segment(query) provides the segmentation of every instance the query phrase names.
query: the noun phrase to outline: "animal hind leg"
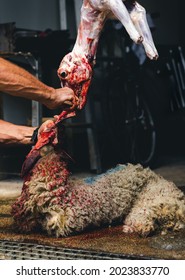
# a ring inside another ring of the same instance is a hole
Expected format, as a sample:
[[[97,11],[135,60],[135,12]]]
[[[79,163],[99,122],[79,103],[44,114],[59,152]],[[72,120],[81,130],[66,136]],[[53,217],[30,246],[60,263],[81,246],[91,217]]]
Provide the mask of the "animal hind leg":
[[[123,25],[127,31],[131,39],[136,43],[141,43],[143,40],[142,36],[139,33],[133,23],[131,19],[127,9],[122,0],[108,0],[110,1],[105,1],[106,3],[107,8],[113,13],[116,18],[120,20],[120,21]]]
[[[171,204],[159,203],[156,202],[150,206],[150,209],[145,207],[141,208],[137,206],[129,213],[124,222],[123,228],[123,232],[128,233],[135,232],[142,236],[147,236],[155,231],[157,231],[162,234],[166,234],[170,230],[177,231],[185,227],[184,208],[183,206],[172,203]]]
[[[143,236],[146,236],[157,230],[163,234],[171,230],[175,231],[185,227],[185,199],[183,194],[173,183],[163,179],[159,178],[157,181],[151,182],[145,187],[139,195],[134,204],[130,212],[127,216],[124,222],[123,231],[128,233],[129,232],[136,232]]]
[[[146,9],[136,2],[133,4],[128,6],[129,14],[130,12],[130,17],[135,27],[139,33],[143,38],[143,45],[147,55],[150,59],[156,60],[158,57],[158,53],[155,47],[151,33],[150,28],[149,28],[146,16]]]
[[[151,212],[149,213],[148,214],[145,208],[139,209],[136,207],[129,213],[124,222],[123,228],[123,232],[126,233],[131,233],[135,232],[142,236],[147,236],[152,232],[155,230],[154,224],[152,216],[153,216]]]

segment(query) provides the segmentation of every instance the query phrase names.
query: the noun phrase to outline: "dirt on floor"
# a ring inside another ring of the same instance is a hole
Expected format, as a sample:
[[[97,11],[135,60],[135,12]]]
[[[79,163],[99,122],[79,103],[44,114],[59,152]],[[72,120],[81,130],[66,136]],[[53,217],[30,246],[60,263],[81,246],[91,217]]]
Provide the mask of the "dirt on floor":
[[[49,237],[44,233],[37,233],[23,234],[16,232],[11,214],[11,206],[15,199],[2,199],[0,203],[0,240],[22,242],[53,246],[64,248],[77,249],[82,249],[90,251],[119,254],[121,255],[125,255],[129,258],[134,256],[138,259],[148,258],[151,259],[185,259],[185,230],[180,232],[173,233],[169,233],[165,236],[157,235],[145,238],[142,238],[134,234],[123,234],[121,225],[98,229],[93,229],[83,233],[73,236],[63,238]],[[8,257],[4,253],[3,258]]]
[[[169,233],[165,236],[157,235],[145,238],[142,238],[134,234],[123,234],[121,225],[98,229],[96,229],[73,236],[62,238],[49,237],[44,233],[39,233],[21,234],[16,232],[11,214],[11,206],[21,191],[22,185],[22,180],[18,179],[7,180],[0,181],[0,240],[4,240],[20,242],[26,242],[45,245],[55,246],[63,248],[81,249],[99,252],[115,253],[130,256],[135,256],[142,259],[144,257],[154,259],[181,259],[185,260],[185,230],[177,233]],[[179,161],[174,164],[173,162],[163,165],[155,170],[159,174],[163,176],[167,179],[173,181],[185,192],[185,161]],[[6,255],[2,253],[0,255],[0,259],[6,259]]]

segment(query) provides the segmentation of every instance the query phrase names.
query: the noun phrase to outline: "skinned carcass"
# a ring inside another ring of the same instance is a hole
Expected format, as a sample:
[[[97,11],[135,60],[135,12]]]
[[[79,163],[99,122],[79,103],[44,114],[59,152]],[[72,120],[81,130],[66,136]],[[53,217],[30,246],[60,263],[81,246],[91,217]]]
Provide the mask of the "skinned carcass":
[[[72,52],[66,55],[61,62],[58,71],[58,75],[61,80],[62,86],[67,86],[72,88],[80,100],[79,105],[79,109],[83,108],[86,102],[88,90],[92,76],[92,72],[95,62],[98,43],[101,32],[107,19],[112,18],[119,19],[127,31],[130,37],[134,42],[143,44],[147,56],[151,59],[158,59],[158,54],[153,41],[152,37],[146,18],[146,11],[140,4],[132,0],[121,1],[123,0],[84,0],[81,10],[81,19],[76,41]]]
[[[109,17],[115,17],[120,20],[131,37],[135,42],[140,43],[142,42],[145,49],[146,53],[150,59],[157,59],[158,55],[157,51],[154,45],[150,30],[147,23],[145,9],[135,1],[129,0],[124,1],[120,0],[84,0],[81,9],[81,18],[76,41],[72,52],[66,55],[61,62],[58,71],[58,75],[61,81],[61,85],[72,88],[79,100],[77,109],[82,109],[85,105],[87,98],[87,94],[91,81],[93,69],[95,62],[97,48],[100,35],[106,21]],[[56,137],[57,125],[63,120],[67,118],[73,117],[77,114],[74,109],[72,111],[68,110],[62,111],[60,115],[55,115],[55,121],[46,129],[40,132],[41,136],[34,147],[28,155],[22,169],[22,176],[24,177],[34,165],[36,161],[40,158],[40,148],[48,144],[54,144],[54,140]]]

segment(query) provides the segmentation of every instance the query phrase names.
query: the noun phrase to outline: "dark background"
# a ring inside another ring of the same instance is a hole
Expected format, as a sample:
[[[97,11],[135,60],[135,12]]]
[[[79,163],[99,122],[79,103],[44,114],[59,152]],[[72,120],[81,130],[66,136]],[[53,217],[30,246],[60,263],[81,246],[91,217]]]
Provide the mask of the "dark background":
[[[147,89],[145,95],[147,101],[149,105],[156,123],[157,135],[157,148],[154,161],[150,165],[160,165],[161,156],[167,155],[178,156],[185,156],[184,142],[185,138],[184,125],[185,125],[184,108],[175,108],[172,113],[170,106],[172,89],[169,80],[169,73],[166,73],[166,64],[170,59],[169,51],[173,50],[175,53],[180,45],[184,51],[185,39],[185,35],[184,28],[185,24],[184,7],[184,1],[180,0],[175,1],[159,0],[144,0],[140,2],[152,16],[155,27],[153,31],[153,37],[160,56],[158,62],[152,62],[147,59],[145,63],[145,68],[142,80],[146,85]],[[39,60],[41,71],[39,76],[42,81],[49,85],[56,87],[60,86],[56,73],[59,64],[64,55],[72,49],[76,36],[76,20],[79,21],[80,11],[75,16],[75,4],[83,1],[77,0],[66,0],[67,16],[67,31],[61,31],[59,1],[55,0],[51,1],[47,0],[34,0],[30,1],[24,0],[0,0],[0,24],[10,23],[15,22],[15,32],[26,31],[28,32],[27,36],[16,36],[14,51],[31,52],[35,58]],[[97,64],[91,88],[89,94],[91,117],[91,121],[96,127],[95,132],[97,140],[101,163],[104,168],[117,163],[126,161],[120,150],[115,148],[120,146],[122,140],[115,136],[115,140],[110,140],[110,127],[106,127],[106,117],[103,113],[102,104],[102,96],[106,98],[106,86],[105,73],[107,69],[101,67],[101,59],[102,55],[110,58],[112,55],[110,48],[114,49],[113,55],[117,57],[122,61],[122,55],[118,41],[115,49],[112,44],[114,38],[118,38],[118,36],[126,36],[123,30],[122,35],[118,34],[113,30],[112,37],[110,38],[110,31],[111,25],[109,22],[105,27],[99,44]],[[83,126],[67,130],[68,143],[70,143],[67,148],[77,162],[78,169],[97,169],[90,166],[89,157],[89,151],[91,144],[89,141],[89,131]],[[84,109],[74,121],[76,123],[87,123],[87,116]],[[51,117],[59,111],[51,111],[43,106],[43,117]],[[138,64],[132,56],[129,64],[132,69],[136,69]],[[178,57],[174,53],[174,59],[178,62]],[[120,69],[118,76],[123,74]],[[30,36],[32,30],[35,35]],[[7,148],[3,153],[8,153]],[[104,39],[109,37],[110,41]],[[128,40],[126,43],[131,44]]]

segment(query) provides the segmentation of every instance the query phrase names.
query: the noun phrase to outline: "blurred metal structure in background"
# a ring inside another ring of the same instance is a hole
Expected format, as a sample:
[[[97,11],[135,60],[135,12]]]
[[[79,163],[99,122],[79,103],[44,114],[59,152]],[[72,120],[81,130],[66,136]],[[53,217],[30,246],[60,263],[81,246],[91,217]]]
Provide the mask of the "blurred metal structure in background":
[[[5,93],[1,92],[0,109],[0,117],[4,120],[18,125],[35,126],[39,126],[41,123],[42,107],[37,101],[33,101],[29,100],[19,97],[15,97]],[[22,164],[30,148],[30,147],[17,146],[13,146],[9,147],[5,146],[0,148],[0,179],[4,179],[8,177],[15,176],[19,176],[21,169]],[[40,78],[40,65],[39,60],[34,57],[31,53],[13,52],[0,51],[0,57],[1,57],[23,68],[38,78]]]
[[[180,46],[176,46],[178,47],[172,48],[169,51],[169,60],[166,62],[167,68],[169,72],[169,76],[171,84],[171,90],[172,88],[171,95],[171,111],[175,111],[179,109],[185,108],[185,61],[182,47]]]
[[[3,94],[2,103],[2,110],[1,114],[4,120],[14,123],[14,124],[25,125],[39,126],[41,123],[41,105],[36,101],[24,100],[21,98],[16,98],[6,94]],[[40,71],[39,60],[34,57],[31,53],[13,52],[0,52],[0,57],[4,58],[17,65],[23,68],[38,78],[40,78]]]

